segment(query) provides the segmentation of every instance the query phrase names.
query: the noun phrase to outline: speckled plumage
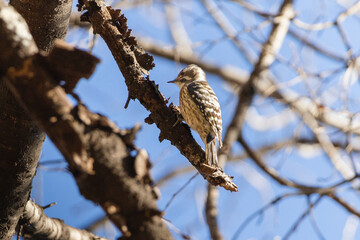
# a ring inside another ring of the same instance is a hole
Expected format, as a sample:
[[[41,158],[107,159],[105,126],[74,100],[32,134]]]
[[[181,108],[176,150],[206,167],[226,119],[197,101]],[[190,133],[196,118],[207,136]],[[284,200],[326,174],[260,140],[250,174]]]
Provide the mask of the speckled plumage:
[[[205,145],[206,159],[210,165],[214,164],[217,165],[217,152],[215,140],[218,139],[220,147],[222,146],[222,140],[221,136],[222,128],[222,123],[220,106],[217,98],[214,92],[207,82],[206,79],[205,74],[201,68],[195,65],[190,65],[179,73],[178,77],[172,82],[176,83],[180,88],[180,111],[186,123],[193,129],[197,131]]]

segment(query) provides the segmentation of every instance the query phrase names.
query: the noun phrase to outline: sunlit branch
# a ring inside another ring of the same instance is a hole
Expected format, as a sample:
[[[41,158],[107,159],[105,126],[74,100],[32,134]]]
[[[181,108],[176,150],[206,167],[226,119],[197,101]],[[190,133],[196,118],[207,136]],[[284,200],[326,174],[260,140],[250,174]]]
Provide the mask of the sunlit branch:
[[[51,218],[46,215],[45,214],[43,209],[30,200],[26,204],[22,219],[20,220],[22,227],[23,225],[21,235],[28,239],[52,239],[56,240],[67,239],[97,240],[107,240],[92,233],[85,230],[78,229],[71,226],[65,224],[64,221],[55,218]]]
[[[317,31],[324,30],[324,29],[332,27],[342,22],[348,17],[355,14],[359,11],[360,11],[360,2],[356,2],[355,4],[348,8],[346,10],[339,14],[335,21],[330,21],[321,23],[311,24],[306,23],[300,20],[295,18],[293,21],[296,26],[305,30],[310,31]]]
[[[185,52],[191,54],[193,53],[191,46],[192,41],[188,35],[186,30],[182,22],[181,15],[181,13],[177,6],[171,3],[167,2],[165,2],[165,11],[170,31],[172,38],[175,43],[177,52]]]
[[[243,43],[239,41],[238,36],[238,32],[227,18],[217,6],[213,0],[202,0],[202,2],[204,6],[215,21],[218,26],[226,35],[233,43],[238,50],[244,55],[246,60],[252,65],[255,61],[251,55],[248,51]]]

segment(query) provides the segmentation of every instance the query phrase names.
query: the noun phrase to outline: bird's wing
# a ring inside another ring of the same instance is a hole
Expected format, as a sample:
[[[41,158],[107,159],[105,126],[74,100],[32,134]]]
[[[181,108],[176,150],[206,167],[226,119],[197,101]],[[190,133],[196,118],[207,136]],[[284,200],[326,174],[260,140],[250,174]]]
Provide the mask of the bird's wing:
[[[210,124],[217,135],[221,137],[222,126],[221,111],[219,103],[217,98],[213,90],[210,86],[206,81],[194,81],[187,86],[188,92],[191,98],[195,103],[198,107],[205,118]]]

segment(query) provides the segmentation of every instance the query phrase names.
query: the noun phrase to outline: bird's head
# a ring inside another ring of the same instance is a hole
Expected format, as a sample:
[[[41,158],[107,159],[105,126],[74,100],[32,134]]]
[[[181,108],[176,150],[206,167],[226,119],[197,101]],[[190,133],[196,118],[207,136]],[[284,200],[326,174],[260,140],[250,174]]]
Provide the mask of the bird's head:
[[[206,81],[205,73],[201,68],[194,64],[191,64],[186,67],[178,74],[177,78],[173,80],[168,82],[169,83],[173,83],[177,84],[180,88],[186,84],[194,81],[201,80]]]

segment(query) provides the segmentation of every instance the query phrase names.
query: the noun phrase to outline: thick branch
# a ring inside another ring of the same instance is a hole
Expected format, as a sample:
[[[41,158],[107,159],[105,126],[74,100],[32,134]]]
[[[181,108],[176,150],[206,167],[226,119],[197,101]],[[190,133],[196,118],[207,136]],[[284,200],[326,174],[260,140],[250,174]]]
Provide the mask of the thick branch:
[[[32,179],[35,173],[38,159],[40,155],[42,144],[45,138],[45,135],[23,109],[1,79],[0,80],[0,153],[1,158],[0,169],[0,194],[5,197],[0,198],[0,239],[10,239],[13,235],[19,218],[29,197]],[[67,23],[71,9],[71,1],[53,1],[49,4],[48,1],[28,1],[12,0],[10,2],[25,18],[29,23],[29,27],[32,32],[38,36],[37,43],[43,51],[50,49],[55,38],[64,38],[67,30]],[[1,38],[0,49],[1,54],[0,61],[0,79],[8,67],[18,64],[20,59],[29,56],[26,54],[32,54],[36,47],[35,42],[24,40],[31,37],[28,33],[29,31],[22,18],[18,18],[16,13],[12,7],[8,7],[0,0],[0,34]],[[13,45],[7,46],[7,40],[14,40]],[[23,39],[15,39],[17,34],[23,35]],[[46,29],[51,31],[52,35],[45,34]],[[36,16],[41,16],[41,20],[35,21]],[[18,53],[12,56],[12,51],[16,51]],[[43,20],[46,15],[46,21]],[[60,10],[54,11],[55,8]],[[47,27],[51,24],[51,28]]]
[[[93,233],[83,230],[78,229],[65,224],[62,220],[49,217],[45,215],[43,208],[37,205],[33,202],[29,200],[26,205],[22,217],[20,221],[22,226],[22,230],[21,234],[27,239],[60,240],[66,239],[71,240],[105,240],[107,239],[94,235]]]
[[[33,37],[38,47],[42,50],[47,52],[51,50],[55,43],[55,39],[63,39],[66,35],[69,23],[73,0],[63,0],[45,1],[47,0],[34,1],[10,0],[10,4],[15,7],[17,11],[21,14],[26,21],[30,29],[31,34]]]

